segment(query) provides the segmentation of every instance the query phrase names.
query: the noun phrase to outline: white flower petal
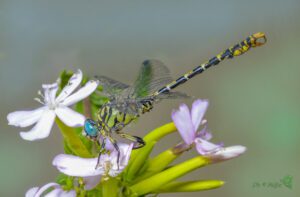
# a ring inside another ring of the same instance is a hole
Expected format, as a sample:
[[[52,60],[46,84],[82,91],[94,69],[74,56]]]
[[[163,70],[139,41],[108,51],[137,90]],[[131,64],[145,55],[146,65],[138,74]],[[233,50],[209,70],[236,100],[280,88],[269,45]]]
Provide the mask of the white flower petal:
[[[101,177],[101,175],[96,175],[98,176],[92,176],[83,178],[83,182],[85,183],[84,189],[86,190],[90,190],[97,186],[99,184]]]
[[[55,111],[56,114],[67,126],[72,127],[80,127],[84,125],[85,117],[81,114],[67,107],[58,107],[60,108],[56,108]]]
[[[31,125],[37,122],[40,118],[43,113],[47,108],[48,107],[41,107],[34,110],[28,111],[20,111],[12,112],[7,115],[8,124],[11,125],[21,127],[26,127]]]
[[[121,165],[125,167],[126,167],[129,161],[131,154],[132,149],[134,144],[132,142],[130,145],[123,143],[118,143],[118,145],[120,149],[121,153],[120,164]]]
[[[195,132],[198,128],[201,122],[208,107],[209,102],[206,100],[197,99],[197,100],[193,102],[192,107],[191,114],[192,120],[194,127]]]
[[[59,171],[67,175],[72,176],[84,177],[95,176],[103,174],[104,172],[102,168],[99,168],[95,169],[97,162],[97,158],[81,158],[76,156],[64,154],[60,154],[55,157],[52,163]]]
[[[35,194],[38,192],[39,188],[40,187],[34,187],[32,188],[31,188],[26,192],[25,197],[35,197]]]
[[[44,100],[46,104],[50,103],[54,103],[56,95],[58,88],[58,84],[56,83],[52,83],[54,84],[43,84],[42,86],[44,90]]]
[[[243,146],[239,145],[235,145],[237,146],[225,147],[227,148],[221,148],[220,150],[213,154],[209,156],[213,163],[219,162],[231,159],[239,156],[245,152],[247,148]]]
[[[30,131],[26,132],[20,132],[20,135],[23,139],[32,141],[48,137],[50,133],[52,126],[54,122],[55,116],[55,112],[52,110],[46,110],[41,116],[41,117],[37,123]]]
[[[187,105],[183,104],[181,104],[178,111],[173,111],[171,116],[173,121],[175,124],[182,138],[186,144],[190,145],[192,144],[195,137],[195,134],[196,130],[194,130],[190,112]]]
[[[56,188],[45,195],[44,197],[76,197],[76,192],[74,190],[66,191],[65,191],[59,187],[60,188]]]
[[[42,196],[43,193],[47,190],[52,187],[59,186],[59,184],[55,183],[51,182],[53,183],[49,183],[40,188],[37,192],[33,197],[38,197]]]
[[[72,105],[77,102],[87,97],[96,90],[97,87],[99,82],[97,81],[91,80],[87,82],[84,87],[81,88],[76,92],[65,99],[62,103],[63,105],[68,106]]]
[[[78,87],[82,80],[82,71],[79,69],[76,73],[75,72],[69,80],[68,83],[63,89],[56,99],[56,102],[61,102],[66,98]]]

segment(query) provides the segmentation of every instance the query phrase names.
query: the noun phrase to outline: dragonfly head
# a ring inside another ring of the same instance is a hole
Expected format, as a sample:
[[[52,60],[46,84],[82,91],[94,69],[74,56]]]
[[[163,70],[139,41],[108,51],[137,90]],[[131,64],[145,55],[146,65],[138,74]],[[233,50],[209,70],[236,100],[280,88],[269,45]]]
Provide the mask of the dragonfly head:
[[[99,133],[96,123],[96,122],[91,119],[86,119],[84,123],[84,130],[87,137],[94,139],[98,137],[98,133]]]

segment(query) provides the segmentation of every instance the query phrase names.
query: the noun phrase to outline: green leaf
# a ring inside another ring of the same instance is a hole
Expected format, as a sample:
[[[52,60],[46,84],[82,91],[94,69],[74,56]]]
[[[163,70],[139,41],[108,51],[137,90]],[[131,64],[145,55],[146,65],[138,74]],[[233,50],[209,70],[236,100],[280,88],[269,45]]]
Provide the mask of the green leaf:
[[[74,155],[74,154],[70,148],[67,142],[66,141],[66,140],[63,141],[64,147],[64,151],[66,154],[70,154]]]
[[[65,70],[61,72],[60,77],[60,82],[59,86],[60,84],[59,88],[62,89],[66,86],[69,80],[73,74],[73,72],[71,71],[67,71]]]
[[[81,140],[79,136],[76,132],[74,128],[73,130],[72,128],[67,126],[63,123],[57,118],[56,117],[56,122],[63,136],[68,148],[70,149],[68,150],[74,153],[74,154],[78,156],[87,158],[92,157],[91,153],[88,150],[84,144]]]
[[[56,182],[61,185],[65,185],[66,184],[66,180],[69,178],[68,176],[62,173],[60,173],[56,178]]]
[[[97,189],[92,189],[94,190],[86,191],[86,192],[85,196],[88,197],[104,197],[102,195],[102,191]]]

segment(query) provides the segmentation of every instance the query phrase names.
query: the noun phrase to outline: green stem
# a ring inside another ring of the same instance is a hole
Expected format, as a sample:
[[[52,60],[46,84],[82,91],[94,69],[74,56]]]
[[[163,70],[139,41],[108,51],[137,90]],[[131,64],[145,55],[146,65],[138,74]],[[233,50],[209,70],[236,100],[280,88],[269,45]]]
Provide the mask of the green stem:
[[[208,159],[201,156],[198,156],[191,159],[174,166],[166,170],[159,173],[131,186],[130,189],[131,191],[139,196],[146,194],[147,194],[158,189],[162,186],[186,174],[189,172],[206,165],[210,162],[209,161]]]
[[[105,197],[118,197],[119,195],[120,189],[119,185],[119,181],[115,178],[108,178],[108,180],[102,180],[102,196]],[[105,178],[107,178],[106,176]]]
[[[224,182],[220,180],[204,180],[200,181],[195,181],[179,182],[175,182],[169,183],[165,185],[161,188],[157,190],[153,191],[153,193],[164,193],[183,192],[192,192],[205,190],[214,189],[222,186],[223,184],[224,186]]]
[[[146,143],[146,147],[149,142],[154,141],[156,142],[165,136],[172,133],[173,132],[177,130],[175,125],[172,121],[171,123],[166,124],[160,127],[155,129],[149,133],[143,138]],[[131,165],[132,162],[134,162],[135,158],[140,155],[140,154],[143,150],[145,147],[138,150],[132,152],[129,165]]]
[[[91,153],[88,151],[86,147],[83,143],[80,138],[76,133],[75,130],[70,127],[67,126],[57,118],[55,120],[63,136],[66,143],[67,143],[68,147],[72,152],[78,156],[84,157],[87,158],[92,157]]]
[[[144,173],[143,173],[134,181],[137,182],[138,182],[147,178],[157,173],[162,171],[167,168],[169,164],[173,162],[176,158],[177,158],[182,154],[178,154],[174,153],[173,148],[171,148],[161,153],[155,157],[151,159],[150,160],[147,164],[147,168]]]
[[[172,133],[177,130],[177,129],[174,123],[173,122],[169,122],[171,123],[168,123],[162,126],[155,129],[146,135],[144,138],[145,141],[157,141],[164,137],[165,136]]]
[[[148,158],[153,148],[157,141],[161,139],[163,137],[177,130],[173,122],[170,123],[166,124],[154,130],[149,133],[144,137],[144,141],[146,142],[146,145],[142,148],[138,150],[133,151],[130,158],[129,164],[128,164],[126,172],[124,173],[127,181],[131,181],[143,166]]]
[[[141,169],[146,162],[145,162],[149,156],[155,144],[155,142],[149,142],[146,144],[148,145],[143,148],[143,151],[140,152],[139,157],[136,158],[133,163],[129,166],[125,177],[127,181],[129,181],[133,180],[135,176]]]

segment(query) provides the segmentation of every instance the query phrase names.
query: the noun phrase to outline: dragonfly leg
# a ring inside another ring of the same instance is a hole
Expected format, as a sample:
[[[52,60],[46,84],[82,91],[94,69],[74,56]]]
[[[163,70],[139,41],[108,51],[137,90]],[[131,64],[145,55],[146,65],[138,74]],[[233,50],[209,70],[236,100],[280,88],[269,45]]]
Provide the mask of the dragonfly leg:
[[[116,133],[122,137],[134,142],[135,143],[133,149],[136,149],[144,147],[146,144],[146,142],[141,138],[137,136],[133,136],[122,132],[116,131]]]
[[[98,156],[97,163],[95,169],[97,169],[99,167],[100,159],[101,156],[104,151],[105,151],[106,139],[107,138],[103,137],[100,150]],[[97,140],[98,145],[100,146],[99,140]]]
[[[120,161],[119,163],[120,159],[120,150],[116,140],[114,139],[110,136],[108,136],[108,137],[110,141],[111,142],[118,153],[117,155],[117,159],[118,171],[119,169],[119,165]]]

